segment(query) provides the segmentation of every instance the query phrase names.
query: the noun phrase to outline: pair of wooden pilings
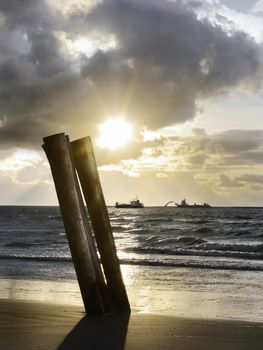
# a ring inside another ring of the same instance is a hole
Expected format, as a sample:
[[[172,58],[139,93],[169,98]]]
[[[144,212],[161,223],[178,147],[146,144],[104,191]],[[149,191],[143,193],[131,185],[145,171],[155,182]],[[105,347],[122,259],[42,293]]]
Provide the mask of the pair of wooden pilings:
[[[122,277],[107,209],[104,198],[91,142],[90,136],[71,142],[64,133],[60,133],[43,138],[44,143],[43,147],[49,162],[55,186],[62,216],[83,301],[87,315],[101,315],[117,311],[131,311],[124,283]],[[83,193],[88,210],[89,218],[84,204]],[[100,257],[101,265],[98,256],[95,241],[95,239]],[[103,267],[102,272],[101,263]]]

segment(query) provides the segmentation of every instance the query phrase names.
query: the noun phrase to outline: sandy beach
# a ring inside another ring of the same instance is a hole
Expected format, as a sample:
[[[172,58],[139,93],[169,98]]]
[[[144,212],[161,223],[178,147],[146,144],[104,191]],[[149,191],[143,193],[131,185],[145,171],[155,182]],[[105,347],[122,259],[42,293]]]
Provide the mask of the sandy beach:
[[[193,319],[181,318],[144,313],[123,314],[105,317],[85,317],[82,307],[49,304],[25,301],[1,300],[0,305],[1,309],[0,328],[0,348],[4,350],[48,350],[56,349],[60,350],[73,349],[123,349],[128,350],[139,349],[154,350],[165,349],[169,350],[176,349],[187,349],[204,350],[208,349],[251,350],[261,350],[263,342],[263,324],[249,322]]]

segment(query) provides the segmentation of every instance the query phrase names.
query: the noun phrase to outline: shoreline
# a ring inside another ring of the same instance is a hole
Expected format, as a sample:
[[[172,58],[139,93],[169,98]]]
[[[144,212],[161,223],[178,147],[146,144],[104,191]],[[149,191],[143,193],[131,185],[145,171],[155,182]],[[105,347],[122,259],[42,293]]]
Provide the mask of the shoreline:
[[[252,289],[244,290],[238,285],[231,284],[231,294],[225,283],[230,277],[227,271],[223,280],[220,272],[220,284],[215,284],[215,280],[209,278],[212,285],[202,289],[200,284],[196,290],[197,271],[192,271],[180,269],[173,271],[178,278],[168,285],[155,281],[147,269],[147,274],[151,279],[151,284],[147,284],[147,280],[140,280],[140,284],[135,284],[136,278],[128,278],[130,273],[134,273],[134,269],[123,271],[126,279],[126,286],[132,309],[131,315],[123,313],[100,317],[85,317],[84,309],[77,281],[64,279],[59,281],[49,280],[4,278],[0,278],[0,349],[7,350],[80,350],[84,349],[145,350],[223,350],[261,350],[263,341],[262,295],[252,293]],[[192,281],[196,281],[191,289]],[[200,283],[204,280],[201,275]],[[208,279],[209,272],[205,274]],[[247,275],[242,275],[245,280]]]
[[[8,300],[0,300],[1,315],[0,320],[0,348],[6,350],[18,349],[23,350],[44,350],[95,349],[136,350],[134,349],[155,350],[163,349],[168,350],[176,349],[181,350],[187,349],[204,350],[208,349],[245,350],[261,350],[263,341],[263,323],[239,321],[184,318],[146,313],[140,313],[132,312],[130,316],[124,313],[105,317],[86,317],[82,307],[77,306],[59,305],[36,302]]]
[[[175,269],[173,273],[174,277],[169,283],[164,279],[156,280],[156,271],[149,269],[141,269],[137,272],[132,268],[128,270],[122,270],[131,306],[133,312],[145,312],[167,316],[188,317],[199,319],[207,319],[230,320],[253,322],[263,322],[263,312],[262,282],[263,274],[258,272],[255,276],[247,273],[236,274],[234,280],[232,274],[226,271],[222,274],[219,270],[216,275],[208,271],[184,269]],[[77,306],[82,306],[82,301],[77,281],[71,279],[51,280],[6,278],[2,277],[0,281],[0,299],[11,300],[25,300],[35,302],[44,302],[55,305],[59,304]],[[143,272],[147,279],[142,279]],[[205,278],[207,282],[203,285]]]

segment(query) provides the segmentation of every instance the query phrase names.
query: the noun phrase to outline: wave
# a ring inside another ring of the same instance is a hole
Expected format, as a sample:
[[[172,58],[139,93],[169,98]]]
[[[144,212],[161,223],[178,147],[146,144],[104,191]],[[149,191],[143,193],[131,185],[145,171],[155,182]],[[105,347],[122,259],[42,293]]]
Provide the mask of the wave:
[[[184,236],[177,238],[175,241],[179,243],[181,243],[185,245],[189,245],[202,244],[206,242],[204,239],[194,237],[190,236]]]
[[[215,250],[222,251],[242,252],[262,252],[263,254],[263,245],[262,243],[258,244],[244,244],[238,243],[240,244],[219,243],[206,243],[202,245],[202,249],[204,249],[208,251],[210,250],[217,251]]]
[[[238,237],[247,237],[252,236],[252,232],[251,231],[243,230],[241,231],[231,232],[232,235]]]
[[[208,227],[203,227],[199,228],[195,230],[194,229],[194,233],[201,234],[210,234],[214,232],[214,230]]]
[[[15,255],[0,255],[0,259],[5,260],[20,260],[37,261],[56,262],[68,262],[72,261],[72,258],[70,257],[61,257],[43,256],[29,256],[17,255],[13,254]]]
[[[40,239],[37,239],[33,240],[30,242],[16,241],[3,244],[5,247],[14,248],[29,248],[35,246],[40,246],[57,245],[61,246],[62,245],[67,244],[67,240],[66,240],[62,238],[62,240]]]
[[[126,260],[122,259],[124,260],[120,260],[120,263],[124,265],[130,265],[153,266],[161,266],[179,268],[193,268],[202,269],[225,270],[229,270],[252,271],[263,271],[263,265],[244,265],[246,264],[240,265],[232,264],[218,263],[215,265],[209,263],[203,262],[205,263],[195,262],[177,262],[167,261],[169,262],[146,261]]]
[[[263,271],[263,266],[261,265],[244,265],[220,264],[214,265],[207,263],[202,263],[196,262],[198,263],[190,262],[166,262],[144,261],[145,262],[130,260],[120,260],[120,263],[124,265],[132,265],[153,266],[161,266],[177,268],[193,268],[202,269],[223,270],[229,270],[250,271]]]
[[[233,217],[238,220],[243,220],[247,221],[248,220],[252,220],[253,218],[252,217],[248,215],[249,216],[243,215],[237,215]]]
[[[184,221],[191,224],[196,224],[198,225],[210,223],[212,222],[210,220],[202,219],[198,219],[194,220],[190,220]]]
[[[9,235],[12,234],[19,234],[17,235],[24,234],[22,235],[29,234],[55,234],[57,233],[55,229],[41,229],[37,228],[31,229],[17,229],[17,227],[13,228],[5,229],[0,230],[0,235],[8,233]]]
[[[211,269],[216,270],[230,270],[253,271],[263,271],[263,265],[251,265],[244,264],[238,265],[233,263],[219,262],[215,264],[207,262],[192,262],[186,261],[182,262],[166,261],[156,261],[144,260],[144,261],[132,259],[120,259],[120,264],[125,265],[148,266],[164,267],[183,268]],[[72,262],[72,257],[50,257],[28,256],[0,256],[0,260],[3,259],[33,261],[58,262]]]
[[[111,228],[113,232],[117,233],[125,231],[127,231],[127,228],[120,225],[121,226],[117,226],[111,225]]]
[[[142,222],[148,223],[155,222],[161,223],[163,222],[167,223],[165,222],[170,222],[174,221],[174,218],[172,217],[157,217],[149,218],[145,217],[147,218],[143,218]]]
[[[6,247],[12,247],[25,248],[30,247],[34,245],[34,243],[20,242],[13,242],[5,244]]]
[[[130,248],[123,249],[127,252],[131,252],[141,254],[149,254],[173,256],[199,256],[214,257],[237,258],[241,258],[251,260],[263,260],[263,252],[259,251],[243,251],[245,252],[240,251],[222,250],[217,250],[213,249],[207,250],[195,247],[186,249],[187,248],[172,248],[174,249],[163,247],[134,247]]]

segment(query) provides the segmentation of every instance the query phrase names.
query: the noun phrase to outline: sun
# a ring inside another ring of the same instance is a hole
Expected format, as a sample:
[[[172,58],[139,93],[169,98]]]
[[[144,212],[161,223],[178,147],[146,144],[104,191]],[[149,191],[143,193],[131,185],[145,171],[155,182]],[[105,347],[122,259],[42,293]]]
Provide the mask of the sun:
[[[131,140],[133,133],[133,129],[131,124],[126,121],[123,117],[112,117],[104,123],[98,126],[100,131],[100,135],[98,139],[96,139],[96,144],[101,148],[106,148],[111,150],[115,150],[124,146]]]

